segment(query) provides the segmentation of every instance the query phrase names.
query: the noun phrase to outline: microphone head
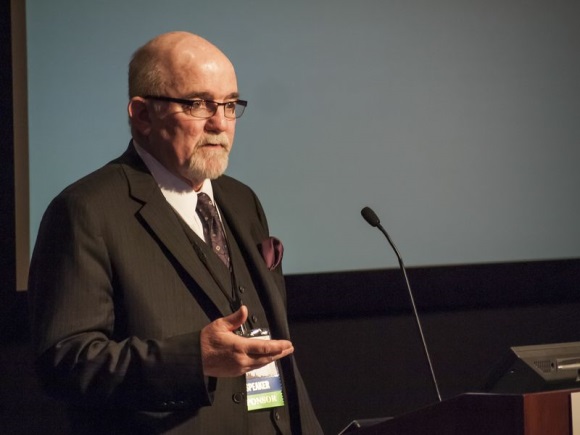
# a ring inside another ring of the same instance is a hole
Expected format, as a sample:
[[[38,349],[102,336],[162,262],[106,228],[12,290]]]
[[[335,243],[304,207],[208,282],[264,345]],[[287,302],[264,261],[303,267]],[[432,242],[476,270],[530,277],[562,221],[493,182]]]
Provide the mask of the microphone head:
[[[376,227],[380,225],[380,220],[374,211],[369,207],[364,207],[361,211],[362,216],[371,226]]]

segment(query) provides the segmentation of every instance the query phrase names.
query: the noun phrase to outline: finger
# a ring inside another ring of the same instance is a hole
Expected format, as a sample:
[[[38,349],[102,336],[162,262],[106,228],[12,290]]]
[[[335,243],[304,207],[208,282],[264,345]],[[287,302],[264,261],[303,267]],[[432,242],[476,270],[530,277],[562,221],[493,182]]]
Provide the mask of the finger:
[[[246,349],[246,353],[249,357],[254,358],[269,357],[281,355],[280,357],[286,356],[294,351],[294,348],[291,342],[286,340],[273,340],[263,341],[256,343],[257,340],[252,340]]]
[[[247,370],[253,370],[264,366],[270,363],[283,358],[287,356],[293,352],[293,348],[287,349],[282,352],[276,354],[266,355],[255,355],[253,358],[249,355],[247,356],[251,358],[247,365]]]
[[[226,329],[229,331],[234,331],[240,327],[247,319],[248,315],[247,307],[243,305],[237,311],[229,315],[222,318],[221,320],[224,327]]]

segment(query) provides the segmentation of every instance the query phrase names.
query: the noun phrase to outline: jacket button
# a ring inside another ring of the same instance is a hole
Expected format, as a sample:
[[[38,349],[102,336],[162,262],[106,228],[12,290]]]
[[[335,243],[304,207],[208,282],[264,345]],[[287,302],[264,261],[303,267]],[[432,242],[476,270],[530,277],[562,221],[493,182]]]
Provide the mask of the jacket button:
[[[245,394],[241,392],[238,392],[233,394],[232,399],[234,403],[239,404],[243,402]]]
[[[275,420],[280,420],[280,415],[278,411],[276,411],[275,410],[274,415]]]
[[[245,291],[245,287],[243,286],[239,286],[239,292],[243,294]]]
[[[252,315],[251,318],[254,323],[257,323],[258,319],[259,318],[255,315]]]

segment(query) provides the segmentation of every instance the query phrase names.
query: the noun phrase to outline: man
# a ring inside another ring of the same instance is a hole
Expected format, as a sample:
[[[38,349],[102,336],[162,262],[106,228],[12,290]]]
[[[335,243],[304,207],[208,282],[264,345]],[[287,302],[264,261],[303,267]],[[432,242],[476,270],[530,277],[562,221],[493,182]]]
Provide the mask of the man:
[[[224,174],[234,137],[236,120],[247,104],[239,98],[234,67],[217,47],[197,35],[174,31],[154,38],[135,53],[129,67],[129,115],[133,140],[124,155],[68,187],[52,201],[43,218],[32,259],[29,286],[34,344],[40,376],[49,391],[70,401],[73,433],[317,434],[321,432],[293,357],[285,310],[285,289],[279,261],[266,263],[262,254],[280,253],[280,246],[269,235],[267,221],[257,197],[248,187]],[[267,397],[249,395],[252,391],[274,389]],[[256,381],[261,369],[274,378]],[[251,330],[264,339],[248,338]]]

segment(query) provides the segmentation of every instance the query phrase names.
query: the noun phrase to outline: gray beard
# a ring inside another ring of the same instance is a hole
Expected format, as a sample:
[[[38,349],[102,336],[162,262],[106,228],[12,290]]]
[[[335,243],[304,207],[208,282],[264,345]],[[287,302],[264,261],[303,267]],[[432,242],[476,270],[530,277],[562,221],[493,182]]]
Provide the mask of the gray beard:
[[[229,154],[221,150],[200,150],[202,151],[193,156],[186,173],[187,178],[191,180],[203,180],[208,179],[212,180],[217,178],[222,175],[227,169],[229,158]]]

